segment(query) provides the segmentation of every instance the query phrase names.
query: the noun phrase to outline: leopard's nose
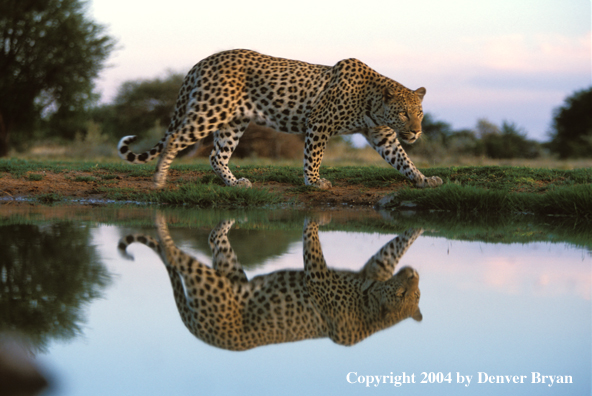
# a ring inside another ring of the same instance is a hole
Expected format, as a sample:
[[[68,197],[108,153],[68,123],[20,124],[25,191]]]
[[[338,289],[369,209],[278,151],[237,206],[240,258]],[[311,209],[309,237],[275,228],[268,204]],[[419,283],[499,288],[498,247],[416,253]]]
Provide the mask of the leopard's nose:
[[[405,267],[400,270],[405,272],[404,273],[404,274],[407,278],[408,279],[419,278],[419,275],[416,270],[410,267]]]
[[[421,130],[417,131],[411,131],[408,135],[407,141],[410,143],[412,143],[416,141],[420,136],[422,132]]]

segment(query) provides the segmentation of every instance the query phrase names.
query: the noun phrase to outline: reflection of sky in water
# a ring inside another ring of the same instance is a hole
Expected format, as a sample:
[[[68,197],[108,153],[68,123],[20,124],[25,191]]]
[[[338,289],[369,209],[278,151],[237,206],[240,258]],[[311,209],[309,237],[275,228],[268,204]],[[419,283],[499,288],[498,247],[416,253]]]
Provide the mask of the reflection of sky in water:
[[[129,249],[135,255],[135,262],[122,261],[115,250],[119,235],[115,227],[100,226],[96,231],[96,242],[108,269],[115,275],[112,287],[105,292],[105,299],[94,302],[89,310],[84,336],[68,344],[56,344],[48,355],[41,358],[59,378],[59,395],[163,395],[252,393],[275,394],[355,394],[364,392],[363,385],[346,383],[346,375],[352,371],[362,375],[395,375],[415,373],[417,383],[421,380],[421,372],[452,372],[452,384],[408,384],[396,389],[390,384],[382,384],[368,393],[460,394],[463,386],[456,384],[456,373],[474,376],[466,394],[589,394],[591,373],[591,260],[588,253],[565,245],[540,243],[506,245],[449,241],[443,238],[420,237],[403,257],[398,266],[410,265],[420,273],[421,305],[424,320],[420,323],[408,320],[374,335],[352,347],[342,347],[326,339],[267,346],[244,352],[230,352],[211,347],[196,339],[185,328],[176,309],[168,277],[162,262],[147,248],[136,244]],[[319,235],[329,267],[357,270],[392,236],[324,231]],[[285,268],[302,268],[301,243],[292,245],[288,253],[264,267],[248,272],[248,277]],[[526,384],[477,384],[478,371],[494,375],[528,375]],[[532,385],[529,380],[533,370],[548,375],[572,375],[573,385]]]

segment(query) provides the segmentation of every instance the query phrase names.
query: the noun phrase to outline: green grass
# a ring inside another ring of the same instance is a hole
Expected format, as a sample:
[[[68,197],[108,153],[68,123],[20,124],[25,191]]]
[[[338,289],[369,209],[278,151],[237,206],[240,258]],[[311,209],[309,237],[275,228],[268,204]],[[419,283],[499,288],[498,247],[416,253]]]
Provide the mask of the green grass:
[[[230,167],[237,178],[245,177],[252,181],[262,182],[263,183],[272,181],[280,183],[287,183],[297,185],[304,185],[303,171],[301,167],[287,166],[275,166],[245,166],[238,168]]]
[[[523,168],[519,167],[490,167],[467,167],[431,168],[425,171],[425,176],[440,176],[445,183],[436,189],[425,189],[403,188],[394,194],[391,201],[383,206],[389,210],[401,207],[417,210],[431,210],[491,214],[526,213],[540,215],[574,216],[592,220],[592,169],[560,170]]]
[[[447,211],[429,212],[418,212],[411,216],[406,213],[397,211],[382,213],[366,211],[362,213],[350,213],[340,216],[340,212],[334,212],[330,223],[322,226],[323,231],[365,232],[385,234],[399,234],[410,228],[425,228],[424,235],[441,237],[445,237],[452,240],[479,241],[490,243],[527,243],[540,241],[556,243],[566,243],[585,248],[592,253],[592,222],[578,218],[554,216],[535,216],[461,213]],[[249,207],[233,208],[218,208],[206,210],[195,210],[186,206],[174,206],[158,207],[151,205],[134,206],[106,205],[90,209],[82,205],[69,206],[67,201],[61,201],[69,208],[67,221],[81,221],[123,226],[133,228],[154,228],[153,218],[156,211],[162,212],[166,215],[169,228],[192,228],[196,232],[204,231],[206,236],[221,220],[233,218],[238,220],[233,229],[252,230],[294,230],[301,232],[304,219],[312,214],[310,212],[289,209],[285,210],[277,210],[253,209]],[[38,207],[24,213],[8,211],[0,214],[0,225],[21,224],[42,224],[46,222],[43,207]]]
[[[81,182],[95,182],[97,179],[95,177],[91,176],[76,176],[74,179],[74,181]]]
[[[154,171],[154,164],[132,166],[122,161],[112,162],[66,161],[43,161],[19,159],[12,159],[0,158],[0,172],[5,172],[9,173],[14,177],[22,177],[28,172],[37,172],[44,171],[58,173],[78,172],[101,173],[106,173],[110,174],[117,173],[128,173],[126,174],[137,173],[143,176],[147,175],[151,177]],[[204,170],[208,167],[203,166]]]
[[[211,184],[208,185],[198,184],[183,186],[177,190],[157,192],[150,194],[150,201],[153,202],[177,205],[182,204],[187,204],[202,207],[233,206],[239,206],[252,207],[281,203],[282,197],[278,194],[272,193],[265,189],[229,188]]]
[[[465,186],[473,186],[499,190],[511,190],[522,189],[526,192],[543,192],[556,186],[592,183],[592,168],[585,168],[572,170],[538,169],[523,167],[476,166],[466,167],[434,168],[421,169],[426,176],[439,176],[447,183],[453,183]],[[151,178],[154,172],[154,164],[130,165],[121,161],[113,162],[65,161],[40,161],[17,159],[0,159],[0,171],[9,173],[14,177],[22,177],[28,172],[36,172],[45,171],[57,173],[66,173],[74,171],[89,173],[104,179],[117,177],[117,174],[125,174],[132,177],[144,177]],[[335,167],[321,166],[321,176],[335,183],[364,187],[374,187],[402,183],[412,187],[412,183],[394,169],[371,166],[353,166]],[[294,186],[304,185],[302,168],[298,166],[263,166],[251,165],[238,167],[230,165],[231,169],[237,177],[246,177],[253,181],[266,182],[273,181],[294,184]],[[182,173],[195,172],[205,172],[207,178],[202,182],[207,183],[218,179],[207,164],[180,164],[170,167]]]
[[[178,189],[172,190],[141,192],[130,189],[100,187],[99,191],[106,192],[109,199],[162,204],[179,205],[186,205],[203,208],[208,207],[259,207],[267,205],[280,204],[284,200],[282,196],[264,189],[228,188],[213,184],[183,184]]]
[[[592,183],[592,168],[570,170],[538,169],[523,167],[471,166],[467,167],[433,168],[421,169],[425,176],[440,176],[446,184],[454,184],[466,187],[481,187],[490,190],[526,192],[545,192],[558,187]],[[352,186],[372,188],[404,185],[413,188],[413,183],[393,169],[370,166],[346,166],[342,167],[321,167],[321,177],[327,178],[335,185]],[[238,177],[246,177],[253,181],[267,182],[272,181],[294,184],[295,187],[304,185],[301,167],[287,166],[280,167],[272,166],[261,167],[248,166],[233,170]]]
[[[403,189],[397,192],[389,203],[384,206],[391,209],[401,206],[418,210],[439,210],[444,211],[479,213],[526,213],[540,215],[577,216],[581,218],[592,219],[592,185],[578,185],[571,187],[562,187],[553,189],[543,194],[530,192],[514,192],[470,186],[462,186],[455,184],[446,184],[437,189],[423,190]]]

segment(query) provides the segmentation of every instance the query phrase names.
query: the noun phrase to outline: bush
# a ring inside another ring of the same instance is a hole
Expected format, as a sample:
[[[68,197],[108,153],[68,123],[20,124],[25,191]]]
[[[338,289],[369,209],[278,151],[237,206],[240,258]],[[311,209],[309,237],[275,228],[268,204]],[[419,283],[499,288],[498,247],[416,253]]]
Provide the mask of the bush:
[[[74,142],[68,151],[68,156],[76,158],[112,157],[116,155],[116,146],[110,141],[109,137],[102,133],[100,125],[91,121],[87,123],[87,131],[83,138],[82,133],[77,133],[75,137]]]
[[[525,132],[515,125],[515,123],[503,122],[501,129],[483,119],[478,122],[477,128],[480,134],[481,140],[475,145],[475,155],[484,155],[493,159],[501,159],[524,158],[531,159],[539,157],[542,151],[541,146],[538,142],[527,139]]]
[[[238,145],[233,154],[233,158],[246,158],[250,157],[267,158],[276,158],[297,159],[302,158],[304,149],[304,135],[299,135],[280,133],[270,128],[254,124],[250,124],[240,140]],[[193,151],[191,155],[203,157],[209,157],[213,147],[213,138],[210,136],[197,144],[194,152],[190,146],[187,150]]]
[[[527,139],[526,133],[514,123],[504,121],[501,128],[485,119],[479,120],[475,131],[471,130],[462,130],[454,131],[449,124],[441,121],[436,121],[430,114],[426,114],[423,123],[423,133],[421,139],[412,146],[406,146],[406,150],[415,154],[430,158],[436,161],[446,156],[468,155],[485,156],[496,159],[526,158],[531,159],[539,157],[542,153],[542,147],[540,143]]]
[[[576,92],[565,100],[564,105],[554,111],[554,118],[550,134],[551,140],[547,145],[550,151],[557,154],[563,159],[570,157],[592,157],[592,87]]]

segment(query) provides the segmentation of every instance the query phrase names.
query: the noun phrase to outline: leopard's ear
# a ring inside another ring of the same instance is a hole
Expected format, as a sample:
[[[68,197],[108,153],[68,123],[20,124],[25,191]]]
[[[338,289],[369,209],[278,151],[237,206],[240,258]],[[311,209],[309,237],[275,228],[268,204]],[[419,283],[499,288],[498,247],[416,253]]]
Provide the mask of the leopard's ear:
[[[419,322],[422,321],[423,317],[421,312],[418,306],[416,310],[413,314],[412,317],[414,320]]]
[[[421,87],[414,91],[419,97],[421,101],[422,100],[423,102],[423,99],[426,93],[426,88],[422,87]]]

